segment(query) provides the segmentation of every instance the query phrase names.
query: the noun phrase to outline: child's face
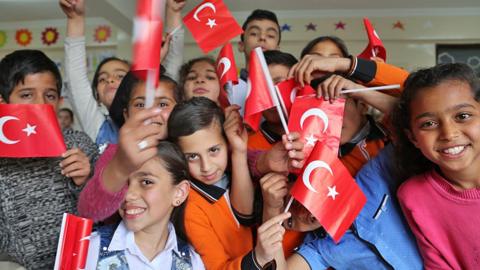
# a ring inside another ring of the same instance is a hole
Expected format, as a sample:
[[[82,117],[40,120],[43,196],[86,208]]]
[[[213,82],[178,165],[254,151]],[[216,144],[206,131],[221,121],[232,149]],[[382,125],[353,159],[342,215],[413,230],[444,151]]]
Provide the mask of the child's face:
[[[190,174],[197,180],[209,185],[214,184],[221,179],[226,169],[228,161],[228,151],[226,142],[222,134],[220,124],[215,121],[209,127],[199,130],[192,134],[187,136],[183,136],[179,138],[178,143],[187,160]]]
[[[176,101],[174,95],[175,87],[172,83],[160,81],[158,86],[155,92],[155,98],[154,105],[162,109],[161,114],[156,117],[152,119],[152,123],[162,126],[162,130],[159,135],[159,139],[161,140],[166,138],[168,133],[167,124],[170,114],[176,104]],[[145,83],[142,82],[136,85],[132,91],[127,110],[124,114],[124,118],[127,119],[133,116],[140,111],[144,109],[145,105]]]
[[[125,76],[129,69],[129,66],[125,63],[117,60],[113,60],[106,63],[100,68],[97,86],[98,97],[100,102],[109,108],[115,96],[115,94],[122,80]]]
[[[169,172],[164,168],[162,159],[156,158],[152,158],[146,162],[136,171],[129,176],[128,183],[128,190],[121,206],[119,212],[128,229],[136,233],[140,231],[145,232],[153,231],[162,232],[164,227],[168,222],[173,208],[178,205],[177,190],[178,186],[173,184],[173,180]]]
[[[249,58],[250,52],[254,49],[261,46],[263,51],[272,50],[278,49],[278,45],[280,36],[279,33],[279,29],[276,23],[270,20],[263,19],[261,20],[253,20],[249,22],[243,34],[244,40],[239,42],[239,51],[244,53],[247,59]]]
[[[59,111],[58,114],[58,120],[62,129],[69,128],[72,126],[73,120],[70,115],[71,114],[66,111]]]
[[[357,101],[351,98],[347,98],[345,103],[344,114],[340,139],[340,146],[350,141],[360,130],[363,127],[367,120],[365,115],[367,111],[366,105],[359,101]]]
[[[50,104],[54,106],[55,110],[58,110],[59,96],[55,76],[50,72],[40,72],[42,73],[37,73],[26,75],[23,82],[20,81],[14,88],[9,97],[9,104]]]
[[[411,141],[429,160],[438,165],[448,179],[458,179],[459,172],[466,175],[474,175],[478,178],[480,171],[480,104],[474,99],[470,86],[464,82],[456,81],[446,81],[434,87],[421,89],[410,104],[411,117],[410,122],[411,132],[407,133]]]
[[[312,49],[309,54],[316,54],[325,57],[343,57],[343,53],[342,52],[335,43],[329,40],[325,40],[316,44]]]
[[[218,103],[218,99],[220,91],[220,85],[217,74],[214,67],[209,63],[205,61],[200,61],[193,64],[189,72],[186,77],[184,85],[184,91],[186,99],[188,100],[196,96],[203,96]]]

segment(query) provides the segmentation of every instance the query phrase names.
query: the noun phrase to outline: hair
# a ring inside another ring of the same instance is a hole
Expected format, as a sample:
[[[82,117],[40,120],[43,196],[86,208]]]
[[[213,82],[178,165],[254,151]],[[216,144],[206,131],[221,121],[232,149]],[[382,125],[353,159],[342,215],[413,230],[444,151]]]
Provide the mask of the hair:
[[[212,57],[208,56],[200,56],[202,57],[195,58],[190,60],[181,66],[179,73],[179,82],[177,88],[177,92],[179,96],[179,100],[184,101],[185,101],[186,98],[184,86],[188,75],[192,68],[194,64],[201,62],[206,62],[213,66],[215,71],[216,69],[216,65],[215,61]]]
[[[17,50],[5,56],[0,62],[0,93],[2,97],[8,104],[9,98],[14,88],[20,83],[24,83],[25,77],[33,74],[49,72],[53,75],[56,81],[56,85],[59,96],[61,95],[62,83],[62,79],[60,73],[56,64],[42,52],[38,50]]]
[[[264,52],[264,54],[267,65],[274,65],[274,64],[286,66],[286,67],[290,68],[295,65],[298,61],[292,54],[284,52],[277,50],[271,50]]]
[[[425,157],[419,149],[414,146],[407,136],[407,132],[411,131],[410,121],[411,119],[411,103],[419,92],[427,88],[435,87],[444,82],[449,81],[456,81],[465,83],[469,85],[475,100],[479,101],[480,97],[480,84],[472,69],[464,64],[456,63],[454,64],[442,64],[426,69],[422,69],[410,74],[404,84],[404,90],[392,114],[392,123],[396,130],[397,141],[395,153],[397,160],[395,169],[398,171],[399,180],[403,181],[414,175],[433,169],[436,165]]]
[[[194,97],[189,100],[177,104],[171,113],[168,122],[168,139],[174,143],[178,143],[178,139],[183,136],[188,136],[199,130],[207,128],[213,123],[215,122],[219,124],[223,135],[225,137],[223,126],[225,119],[223,111],[215,102],[205,97]]]
[[[157,147],[157,158],[161,159],[161,164],[168,172],[173,180],[172,184],[177,185],[184,180],[190,181],[191,177],[188,170],[188,165],[184,155],[181,151],[178,146],[170,142],[166,141],[160,141]],[[173,224],[175,228],[176,234],[184,240],[188,240],[187,239],[184,226],[184,215],[186,200],[180,205],[175,207],[174,208],[171,215],[170,220]]]
[[[59,109],[58,113],[63,112],[64,112],[68,113],[71,119],[72,119],[72,124],[74,121],[74,115],[72,110],[68,108],[62,108],[60,109]]]
[[[130,66],[130,63],[128,61],[115,57],[107,57],[100,62],[95,71],[91,86],[92,90],[92,94],[97,102],[98,103],[100,103],[98,91],[97,89],[98,81],[100,75],[100,71],[103,66],[104,65],[109,62],[114,61],[122,62],[123,63],[129,66]]]
[[[338,37],[334,36],[321,36],[314,39],[307,44],[304,48],[301,53],[301,58],[302,58],[306,55],[311,53],[312,49],[320,42],[329,41],[335,44],[339,49],[342,53],[342,56],[345,57],[349,56],[349,53],[346,45],[344,41]]]
[[[122,80],[118,88],[109,110],[109,115],[114,123],[118,128],[122,127],[125,121],[124,116],[124,112],[128,107],[129,101],[130,101],[133,89],[139,84],[144,81],[135,75],[133,71],[129,71]],[[161,65],[160,72],[159,81],[164,82],[170,83],[174,85],[174,97],[177,102],[179,102],[179,97],[175,88],[177,84],[175,80],[165,74],[165,69]]]
[[[245,21],[242,26],[243,31],[245,32],[249,23],[255,20],[267,20],[271,21],[275,23],[278,29],[279,38],[278,43],[279,44],[280,44],[281,38],[281,31],[279,23],[276,14],[268,10],[256,9],[249,15]],[[242,33],[240,37],[242,42],[244,41],[244,34]]]

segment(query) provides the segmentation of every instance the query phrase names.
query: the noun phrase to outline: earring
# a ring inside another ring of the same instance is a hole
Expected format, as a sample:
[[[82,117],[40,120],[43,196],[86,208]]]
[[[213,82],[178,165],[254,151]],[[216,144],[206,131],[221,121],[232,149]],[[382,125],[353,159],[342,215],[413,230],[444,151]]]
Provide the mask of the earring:
[[[181,201],[179,200],[176,201],[176,206],[179,206],[181,203]]]

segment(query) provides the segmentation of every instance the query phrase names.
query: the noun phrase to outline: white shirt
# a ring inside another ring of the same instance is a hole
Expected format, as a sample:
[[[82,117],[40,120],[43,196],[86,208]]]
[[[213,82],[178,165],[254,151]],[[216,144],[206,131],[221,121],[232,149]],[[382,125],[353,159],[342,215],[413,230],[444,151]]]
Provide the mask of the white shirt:
[[[177,241],[175,230],[173,224],[169,223],[168,226],[168,238],[164,250],[159,253],[152,261],[149,261],[142,253],[140,249],[136,244],[134,238],[134,233],[128,230],[122,220],[118,226],[113,236],[107,251],[123,250],[129,266],[129,269],[142,270],[154,270],[163,269],[170,270],[172,266],[172,250],[178,254]],[[89,252],[87,257],[86,270],[95,270],[97,266],[98,260],[100,241],[100,236],[95,231],[90,238]],[[193,270],[205,270],[204,265],[199,255],[194,250],[190,245],[190,254]]]

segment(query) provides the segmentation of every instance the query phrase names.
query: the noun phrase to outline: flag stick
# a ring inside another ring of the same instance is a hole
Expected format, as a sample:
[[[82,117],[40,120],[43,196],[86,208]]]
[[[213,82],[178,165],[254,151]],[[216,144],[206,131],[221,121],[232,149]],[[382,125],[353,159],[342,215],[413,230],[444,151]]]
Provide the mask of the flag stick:
[[[286,207],[285,208],[284,213],[288,212],[288,211],[292,204],[294,199],[293,196],[291,196],[288,202]]]
[[[263,52],[261,47],[254,48],[256,53],[259,58],[265,78],[266,79],[269,90],[270,96],[276,108],[285,132],[288,136],[289,132],[288,127],[286,120],[279,103],[278,98],[275,92],[275,87],[271,78],[271,76],[267,66],[266,61],[264,57]]]
[[[154,81],[155,71],[153,70],[148,70],[147,73],[146,87],[145,102],[145,108],[147,108],[147,109],[153,106],[154,100],[155,90],[154,85]]]
[[[182,25],[180,25],[176,27],[171,31],[169,33],[170,37],[171,36],[181,29]]]
[[[283,112],[286,119],[288,120],[288,113],[284,102],[279,91],[279,89],[277,85],[275,85],[275,91],[276,93],[280,104]]]
[[[360,92],[372,91],[383,90],[399,89],[400,87],[399,83],[394,85],[390,85],[375,87],[366,88],[362,88],[354,89],[344,90],[339,93],[343,94]]]

